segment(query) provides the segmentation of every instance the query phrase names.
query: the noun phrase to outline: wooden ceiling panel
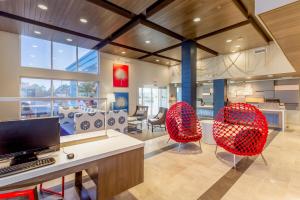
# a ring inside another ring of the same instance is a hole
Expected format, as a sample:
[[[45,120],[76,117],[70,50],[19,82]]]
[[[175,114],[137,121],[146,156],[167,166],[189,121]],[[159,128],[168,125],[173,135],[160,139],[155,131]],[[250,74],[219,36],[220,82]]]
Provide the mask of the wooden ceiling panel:
[[[151,56],[147,57],[143,59],[142,60],[153,63],[167,66],[171,66],[181,64],[178,62],[174,61],[159,57],[155,56]]]
[[[93,40],[73,35],[60,32],[46,28],[37,26],[30,24],[25,23],[10,19],[4,17],[0,17],[0,31],[4,31],[17,34],[29,36],[47,40],[73,45],[85,48],[92,48],[99,42]],[[35,34],[34,31],[38,31],[42,33],[39,35]],[[66,40],[68,38],[73,40],[70,42]]]
[[[268,29],[271,33],[278,44],[283,51],[287,58],[293,66],[298,73],[300,73],[300,44],[299,40],[300,36],[300,1],[296,1],[296,2],[279,8],[260,15],[260,17]]]
[[[116,46],[112,45],[106,45],[105,47],[101,49],[101,52],[103,52],[107,53],[121,56],[126,57],[134,58],[136,59],[140,57],[146,55],[143,53],[131,50]]]
[[[41,1],[37,0],[7,0],[0,2],[0,9],[1,11],[10,13],[42,22],[62,27],[97,37],[102,38],[106,37],[126,23],[128,19],[98,6],[95,6],[94,4],[84,0],[78,0],[74,1],[68,0],[45,0]],[[39,3],[46,5],[48,8],[47,10],[43,10],[37,7]],[[88,23],[84,24],[79,21],[80,18],[84,18],[88,20]]]
[[[238,28],[227,31],[207,38],[198,41],[199,43],[220,53],[223,54],[231,53],[233,51],[239,51],[258,47],[267,45],[267,43],[264,39],[251,24],[247,24]],[[226,40],[232,40],[232,42],[227,43]]]
[[[165,56],[179,60],[181,60],[181,47],[176,47],[178,48],[174,48],[170,50],[165,51],[161,53],[158,54]],[[198,48],[197,51],[197,60],[203,59],[215,56],[211,54]]]
[[[139,14],[143,12],[147,8],[155,2],[157,0],[108,0],[111,2],[132,12],[132,13]]]
[[[152,29],[140,24],[139,24],[115,40],[113,41],[115,42],[129,46],[145,50],[150,52],[154,52],[161,49],[165,48],[169,46],[177,44],[180,41],[164,34]],[[150,43],[146,43],[145,41],[150,41]]]
[[[246,20],[245,16],[241,13],[235,4],[230,0],[177,0],[170,4],[159,12],[155,14],[151,17],[149,19],[154,22],[188,38],[194,38],[205,34],[228,26],[242,21]],[[199,22],[194,22],[193,19],[198,17],[202,20]]]

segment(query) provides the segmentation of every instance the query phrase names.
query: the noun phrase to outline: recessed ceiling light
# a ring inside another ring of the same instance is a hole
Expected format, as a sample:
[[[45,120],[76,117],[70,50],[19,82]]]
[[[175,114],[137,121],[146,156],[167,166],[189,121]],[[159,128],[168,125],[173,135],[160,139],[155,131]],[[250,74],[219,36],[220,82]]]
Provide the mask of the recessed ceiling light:
[[[152,42],[150,40],[146,40],[145,43],[148,44]]]
[[[42,9],[43,10],[47,10],[49,8],[47,6],[42,4],[38,4],[38,8]]]
[[[233,53],[234,53],[237,51],[235,50],[230,51]]]
[[[34,31],[34,33],[40,35],[42,33],[39,31]]]
[[[85,23],[89,22],[88,21],[88,20],[84,18],[80,18],[80,22]]]
[[[61,49],[58,50],[59,53],[63,53],[63,50]]]
[[[192,20],[195,22],[200,22],[201,20],[201,18],[199,17],[197,17]]]
[[[161,60],[157,59],[156,58],[156,62],[159,62]]]
[[[268,78],[271,78],[275,75],[270,74],[266,76],[270,77]]]
[[[232,42],[232,39],[228,39],[227,38],[226,43],[228,43]]]
[[[37,48],[39,46],[35,45],[32,45],[33,48]]]
[[[171,63],[167,62],[166,62],[167,65]]]
[[[245,78],[250,79],[253,78],[249,76]]]
[[[123,54],[126,54],[126,52],[124,51],[120,52]]]
[[[238,48],[242,47],[239,45],[234,46],[237,48]]]
[[[74,41],[70,38],[65,39],[69,42],[70,42]]]

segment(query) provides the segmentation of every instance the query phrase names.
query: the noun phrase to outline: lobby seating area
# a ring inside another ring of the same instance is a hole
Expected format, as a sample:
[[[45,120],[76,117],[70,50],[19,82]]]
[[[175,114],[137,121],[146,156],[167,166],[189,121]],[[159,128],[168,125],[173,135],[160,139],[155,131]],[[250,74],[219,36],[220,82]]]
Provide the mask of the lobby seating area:
[[[290,0],[106,0],[0,0],[0,200],[194,200],[300,200],[300,1]]]

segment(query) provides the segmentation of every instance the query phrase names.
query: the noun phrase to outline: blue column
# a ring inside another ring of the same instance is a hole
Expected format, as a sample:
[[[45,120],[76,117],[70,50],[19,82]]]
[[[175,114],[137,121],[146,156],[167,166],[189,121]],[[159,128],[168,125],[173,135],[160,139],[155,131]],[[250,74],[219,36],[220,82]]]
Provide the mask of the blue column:
[[[227,80],[225,79],[218,79],[213,81],[213,90],[214,88],[213,95],[213,104],[214,108],[213,111],[213,115],[216,116],[216,115],[221,108],[225,106],[227,99]]]
[[[196,72],[197,52],[197,47],[196,42],[191,40],[188,40],[182,43],[182,58],[181,62],[182,66],[181,70],[182,86],[182,101],[184,101],[188,103],[196,110],[196,87],[197,89],[196,82]]]

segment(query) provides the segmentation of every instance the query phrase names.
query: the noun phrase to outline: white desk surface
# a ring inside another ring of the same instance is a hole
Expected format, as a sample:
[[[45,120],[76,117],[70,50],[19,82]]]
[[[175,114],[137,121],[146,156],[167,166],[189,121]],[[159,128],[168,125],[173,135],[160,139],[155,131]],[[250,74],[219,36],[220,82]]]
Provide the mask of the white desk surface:
[[[68,160],[66,155],[61,148],[60,151],[42,155],[41,154],[40,158],[48,157],[55,157],[56,163],[48,166],[32,170],[18,174],[2,178],[0,178],[0,188],[4,186],[22,181],[50,173],[60,170],[70,168],[82,164],[90,162],[114,155],[136,149],[144,147],[144,142],[138,140],[119,132],[112,130],[107,130],[108,138],[91,142],[64,147],[64,151],[67,153],[74,153],[75,156],[74,159]],[[104,131],[97,131],[99,132],[89,134],[96,136],[96,135],[101,136],[103,135]],[[8,166],[8,162],[0,162],[0,167]],[[79,137],[83,137],[84,134],[78,134],[78,136],[73,136],[73,138]],[[61,139],[64,140],[70,140],[66,139]]]

